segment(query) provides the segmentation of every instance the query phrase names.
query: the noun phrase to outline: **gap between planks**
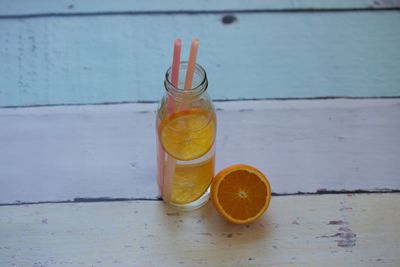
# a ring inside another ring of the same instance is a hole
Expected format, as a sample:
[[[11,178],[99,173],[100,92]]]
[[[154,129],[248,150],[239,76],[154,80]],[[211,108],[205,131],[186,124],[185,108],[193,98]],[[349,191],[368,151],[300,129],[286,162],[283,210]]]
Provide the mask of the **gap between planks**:
[[[199,12],[204,14],[215,13],[250,12],[254,13],[261,12],[321,12],[349,11],[378,10],[392,10],[400,7],[400,1],[396,0],[392,1],[378,0],[351,0],[345,1],[323,0],[311,1],[299,0],[295,1],[287,0],[273,1],[275,0],[264,1],[250,0],[245,3],[241,1],[231,1],[225,0],[201,2],[193,0],[177,1],[170,1],[167,6],[162,0],[150,0],[141,2],[135,1],[123,1],[125,0],[99,2],[94,0],[88,0],[84,2],[75,0],[67,1],[63,0],[55,2],[50,0],[43,0],[40,4],[34,3],[10,2],[0,3],[0,18],[28,18],[44,16],[58,16],[86,14],[95,14],[112,15],[117,13],[124,14],[184,14],[195,14]]]
[[[28,202],[24,202],[18,201],[14,203],[0,203],[0,207],[3,206],[15,206],[24,205],[47,204],[55,204],[78,203],[85,203],[108,202],[113,202],[136,201],[162,201],[162,197],[152,198],[121,198],[103,197],[98,198],[75,198],[72,200],[48,201]],[[331,190],[323,190],[317,190],[317,192],[308,192],[286,193],[276,193],[272,192],[272,196],[276,197],[293,196],[302,196],[319,195],[323,195],[358,194],[381,194],[400,193],[400,190],[394,189],[370,190],[343,190],[339,191]]]

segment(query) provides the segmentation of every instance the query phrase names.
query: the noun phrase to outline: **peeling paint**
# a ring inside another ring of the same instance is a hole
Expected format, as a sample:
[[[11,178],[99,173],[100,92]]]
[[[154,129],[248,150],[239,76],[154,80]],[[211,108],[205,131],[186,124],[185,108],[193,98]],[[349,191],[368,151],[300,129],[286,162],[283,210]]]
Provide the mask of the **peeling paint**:
[[[165,214],[168,216],[177,216],[181,215],[177,212],[170,212]]]
[[[211,236],[213,235],[210,233],[198,233],[198,235],[202,235]]]
[[[334,240],[337,242],[337,246],[340,247],[354,247],[356,244],[356,237],[357,235],[352,232],[351,229],[347,228],[342,232],[339,234],[340,239]]]
[[[339,220],[332,220],[330,221],[329,221],[328,225],[339,225],[348,224],[344,222],[345,221]]]

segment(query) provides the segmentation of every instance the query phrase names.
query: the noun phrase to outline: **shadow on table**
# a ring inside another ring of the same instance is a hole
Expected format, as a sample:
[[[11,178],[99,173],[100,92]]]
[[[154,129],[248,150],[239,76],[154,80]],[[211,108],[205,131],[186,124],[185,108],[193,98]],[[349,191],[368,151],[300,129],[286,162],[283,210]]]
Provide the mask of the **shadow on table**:
[[[210,201],[200,209],[192,211],[180,211],[160,201],[156,216],[159,220],[157,233],[161,233],[157,237],[158,240],[168,240],[167,245],[154,245],[151,250],[164,256],[166,264],[173,265],[183,264],[185,266],[207,265],[216,266],[233,266],[245,266],[263,264],[263,258],[272,256],[277,248],[276,243],[276,235],[273,234],[277,230],[277,224],[273,222],[273,214],[266,213],[259,220],[247,225],[235,225],[223,219],[215,209]]]

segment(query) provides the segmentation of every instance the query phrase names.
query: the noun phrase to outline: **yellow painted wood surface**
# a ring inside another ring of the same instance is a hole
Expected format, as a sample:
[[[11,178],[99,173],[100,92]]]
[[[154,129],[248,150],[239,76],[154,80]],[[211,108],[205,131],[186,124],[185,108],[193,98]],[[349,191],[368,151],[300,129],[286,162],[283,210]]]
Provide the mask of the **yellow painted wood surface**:
[[[50,204],[9,206],[0,206],[0,266],[259,266],[400,266],[400,194],[393,194],[318,195],[273,197],[270,208],[260,220],[252,224],[239,226],[227,223],[219,216],[210,203],[197,211],[181,212],[173,209],[159,201],[144,201]]]

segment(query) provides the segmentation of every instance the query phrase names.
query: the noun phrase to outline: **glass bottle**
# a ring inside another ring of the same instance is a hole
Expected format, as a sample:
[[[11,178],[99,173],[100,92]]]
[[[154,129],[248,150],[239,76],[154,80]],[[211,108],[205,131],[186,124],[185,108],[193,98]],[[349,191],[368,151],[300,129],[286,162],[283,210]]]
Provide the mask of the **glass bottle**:
[[[215,159],[216,117],[214,106],[207,93],[208,81],[204,68],[197,64],[193,75],[192,88],[183,89],[187,67],[187,62],[181,62],[179,70],[179,80],[177,88],[171,82],[171,67],[167,70],[164,83],[165,93],[160,103],[156,117],[157,149],[157,178],[160,195],[165,202],[182,209],[195,209],[206,203],[209,198],[209,193],[211,182],[214,176]]]

